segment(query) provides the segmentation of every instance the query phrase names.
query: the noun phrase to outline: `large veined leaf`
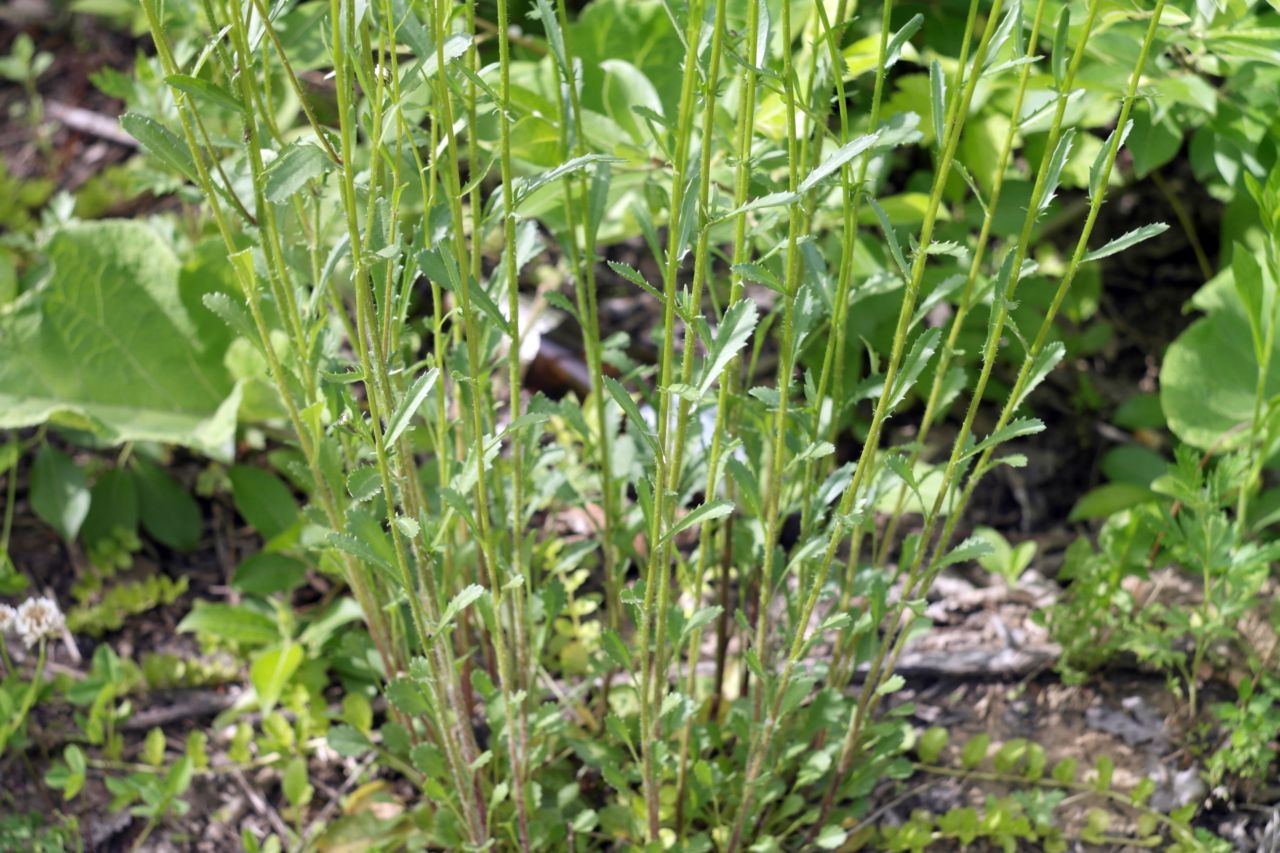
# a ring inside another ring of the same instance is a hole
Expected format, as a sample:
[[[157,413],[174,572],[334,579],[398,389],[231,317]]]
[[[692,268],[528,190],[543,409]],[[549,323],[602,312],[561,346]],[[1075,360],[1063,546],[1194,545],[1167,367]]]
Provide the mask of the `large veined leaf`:
[[[145,225],[125,220],[66,225],[53,236],[48,249],[49,272],[45,281],[18,300],[12,311],[0,318],[0,430],[52,422],[90,429],[108,441],[148,440],[185,445],[215,456],[229,455],[240,392],[221,363],[232,332],[200,303],[204,294],[224,288],[210,257],[183,268],[165,240]]]
[[[1201,449],[1228,449],[1246,438],[1248,429],[1241,428],[1254,416],[1254,400],[1259,371],[1250,324],[1235,285],[1232,270],[1228,268],[1202,289],[1193,300],[1195,306],[1209,312],[1185,330],[1167,349],[1160,375],[1160,401],[1170,428],[1181,441]],[[1280,370],[1270,370],[1265,392],[1267,399],[1280,394]]]

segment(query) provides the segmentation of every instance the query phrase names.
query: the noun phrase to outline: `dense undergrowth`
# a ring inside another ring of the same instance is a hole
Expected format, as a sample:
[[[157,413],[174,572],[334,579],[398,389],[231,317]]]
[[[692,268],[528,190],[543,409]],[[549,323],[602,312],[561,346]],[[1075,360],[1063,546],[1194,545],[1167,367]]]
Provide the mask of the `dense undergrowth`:
[[[1274,455],[1280,208],[1273,111],[1280,23],[1268,3],[998,0],[946,6],[725,0],[552,2],[142,2],[137,19],[154,46],[130,77],[104,70],[96,83],[127,105],[120,124],[146,149],[129,180],[182,203],[182,216],[93,221],[59,202],[7,239],[3,259],[12,281],[0,319],[0,425],[19,431],[7,447],[6,549],[24,459],[29,507],[83,554],[65,630],[96,638],[187,592],[184,578],[116,579],[148,540],[180,552],[200,544],[201,508],[162,465],[171,445],[201,456],[200,495],[228,494],[263,546],[237,565],[227,601],[197,600],[178,628],[198,636],[207,658],[129,660],[98,644],[79,681],[56,682],[46,665],[64,626],[14,612],[0,697],[0,762],[12,769],[37,745],[29,724],[38,703],[71,705],[78,728],[42,779],[72,799],[94,774],[145,823],[137,844],[184,809],[192,777],[254,766],[278,769],[286,824],[246,849],[326,849],[348,843],[393,849],[922,849],[936,842],[1067,850],[1068,838],[1195,851],[1225,844],[1194,822],[1201,800],[1153,806],[1154,782],[1115,786],[1109,757],[1080,756],[1050,766],[1038,743],[974,738],[948,751],[946,731],[920,725],[896,667],[910,641],[929,632],[925,597],[942,571],[977,564],[1015,584],[1035,553],[965,521],[977,488],[998,467],[1027,465],[1020,443],[1046,429],[1034,392],[1061,365],[1101,349],[1110,330],[1097,314],[1102,262],[1167,230],[1141,218],[1119,234],[1095,234],[1103,205],[1179,157],[1227,208],[1218,273],[1196,240],[1207,283],[1192,302],[1203,314],[1164,354],[1159,396],[1136,397],[1115,419],[1121,428],[1173,435],[1173,459],[1135,442],[1103,463],[1110,482],[1081,497],[1071,520],[1102,519],[1098,534],[1067,549],[1062,598],[1039,616],[1062,646],[1061,671],[1075,681],[1126,655],[1164,674],[1201,730],[1191,737],[1213,787],[1274,776],[1280,685],[1273,656]],[[228,681],[247,662],[246,691],[178,750],[158,728],[127,758],[119,726],[142,691]],[[919,773],[992,782],[1015,793],[892,825],[877,820],[876,796]],[[308,755],[348,758],[352,783],[388,778],[422,793],[399,809],[316,810]],[[580,329],[586,387],[554,399],[523,387],[550,316]],[[601,293],[632,292],[657,318],[647,342],[601,332]],[[1195,583],[1197,599],[1169,604],[1135,594],[1135,582],[1171,566]],[[1054,817],[1061,802],[1093,798],[1134,818],[1118,835],[1100,809],[1074,829]],[[1226,669],[1240,698],[1206,703],[1200,685]],[[9,563],[0,583],[21,594],[22,566]],[[235,732],[212,758],[209,738],[229,725]]]

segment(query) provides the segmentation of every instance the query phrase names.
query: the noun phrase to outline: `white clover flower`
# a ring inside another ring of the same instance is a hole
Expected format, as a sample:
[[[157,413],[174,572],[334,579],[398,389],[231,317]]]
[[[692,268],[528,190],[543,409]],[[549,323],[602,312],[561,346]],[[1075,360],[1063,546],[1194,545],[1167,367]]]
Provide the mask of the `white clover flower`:
[[[35,646],[39,640],[53,638],[61,634],[65,626],[65,618],[55,602],[50,598],[42,596],[28,599],[16,610],[16,631],[29,648]]]
[[[0,635],[8,634],[13,631],[17,617],[17,611],[11,606],[0,603]]]

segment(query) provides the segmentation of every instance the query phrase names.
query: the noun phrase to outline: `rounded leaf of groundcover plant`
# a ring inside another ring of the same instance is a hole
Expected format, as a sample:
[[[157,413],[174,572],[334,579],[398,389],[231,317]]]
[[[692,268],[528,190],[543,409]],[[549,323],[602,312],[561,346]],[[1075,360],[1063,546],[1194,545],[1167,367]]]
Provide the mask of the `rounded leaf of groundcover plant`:
[[[226,287],[211,265],[195,263],[184,269],[166,241],[144,224],[126,221],[66,224],[55,233],[48,246],[48,275],[37,287],[21,296],[12,311],[0,318],[0,429],[13,429],[49,422],[89,429],[111,442],[145,440],[184,445],[223,459],[230,453],[240,392],[221,363],[231,333],[200,305],[204,293]]]
[[[1216,446],[1225,450],[1247,437],[1246,431],[1237,429],[1254,417],[1254,399],[1259,372],[1249,325],[1238,299],[1228,285],[1225,291],[1212,284],[1223,301],[1206,316],[1196,321],[1169,346],[1160,372],[1161,402],[1170,428],[1181,441],[1200,449]],[[1268,398],[1280,393],[1280,371],[1270,370],[1265,393]],[[1234,440],[1222,437],[1236,428],[1239,436]],[[1197,297],[1197,304],[1205,302]]]

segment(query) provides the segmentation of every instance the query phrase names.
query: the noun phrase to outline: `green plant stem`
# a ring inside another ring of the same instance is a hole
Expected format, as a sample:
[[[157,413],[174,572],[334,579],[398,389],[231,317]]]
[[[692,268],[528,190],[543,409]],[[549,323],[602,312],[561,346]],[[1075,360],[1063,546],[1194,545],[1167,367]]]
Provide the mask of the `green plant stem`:
[[[1029,84],[1032,66],[1030,60],[1035,57],[1046,8],[1045,0],[1038,0],[1030,31],[1027,35],[1027,49],[1023,58],[1028,61],[1020,68],[1011,114],[1012,120],[1003,141],[983,219],[956,311],[951,321],[947,339],[940,351],[938,363],[915,441],[917,447],[908,460],[908,470],[914,470],[934,423],[942,415],[943,393],[962,329],[972,307],[975,288],[980,276],[1005,177],[1019,132],[1019,121]],[[907,489],[901,489],[874,561],[875,565],[883,565],[887,557],[887,550],[893,546],[903,513]]]
[[[678,244],[691,143],[699,42],[705,0],[691,0],[687,13],[684,61],[672,166],[670,217],[663,280],[663,345],[660,360],[660,397],[658,419],[658,454],[644,593],[638,637],[642,670],[640,708],[642,775],[649,841],[657,841],[660,829],[659,783],[653,745],[661,738],[658,697],[668,676],[655,670],[655,645],[665,641],[658,627],[665,624],[665,606],[668,596],[670,569],[664,559],[669,553],[663,545],[663,534],[675,510],[667,491],[678,483],[679,472],[675,471],[671,424],[672,385],[675,359],[674,348],[678,272],[681,260],[681,248]]]
[[[907,601],[932,582],[939,562],[983,472],[987,471],[995,446],[987,448],[978,459],[960,497],[951,508],[928,562],[924,560],[925,545],[958,469],[964,443],[992,369],[999,340],[1017,282],[1017,276],[1045,187],[1046,164],[1042,164],[1012,267],[1014,271],[999,304],[984,349],[983,370],[975,389],[962,431],[958,437],[933,510],[929,513],[916,557],[904,583],[902,600]],[[1030,380],[1032,368],[1047,341],[1054,319],[1087,252],[1088,241],[1105,197],[1106,189],[1118,152],[1122,133],[1112,134],[1095,195],[1091,198],[1088,214],[1066,270],[1038,332],[1025,357],[1017,378],[992,432],[1002,429],[1010,420]],[[893,622],[896,636],[883,644],[862,691],[851,726],[852,749],[856,749],[863,721],[871,715],[881,698],[874,693],[892,671],[905,645],[907,633],[903,626]],[[1046,160],[1061,128],[1067,93],[1082,60],[1099,10],[1099,0],[1091,0],[1085,24],[1067,71],[1046,150]],[[1117,121],[1117,129],[1125,127],[1157,31],[1165,0],[1157,0]]]
[[[897,324],[890,358],[885,371],[883,389],[874,411],[871,425],[851,482],[842,496],[835,523],[817,574],[807,591],[795,625],[787,659],[772,691],[774,698],[750,747],[742,801],[728,848],[733,853],[740,844],[754,797],[754,787],[772,740],[780,724],[780,711],[792,676],[806,645],[809,621],[825,584],[847,524],[839,519],[849,516],[863,479],[867,476],[874,449],[878,447],[881,431],[889,413],[890,395],[905,351],[908,324],[916,302],[943,193],[979,75],[971,74],[956,105],[949,110],[932,190],[926,208],[916,252]],[[975,55],[975,68],[980,67],[995,29],[1002,1],[995,0]]]

